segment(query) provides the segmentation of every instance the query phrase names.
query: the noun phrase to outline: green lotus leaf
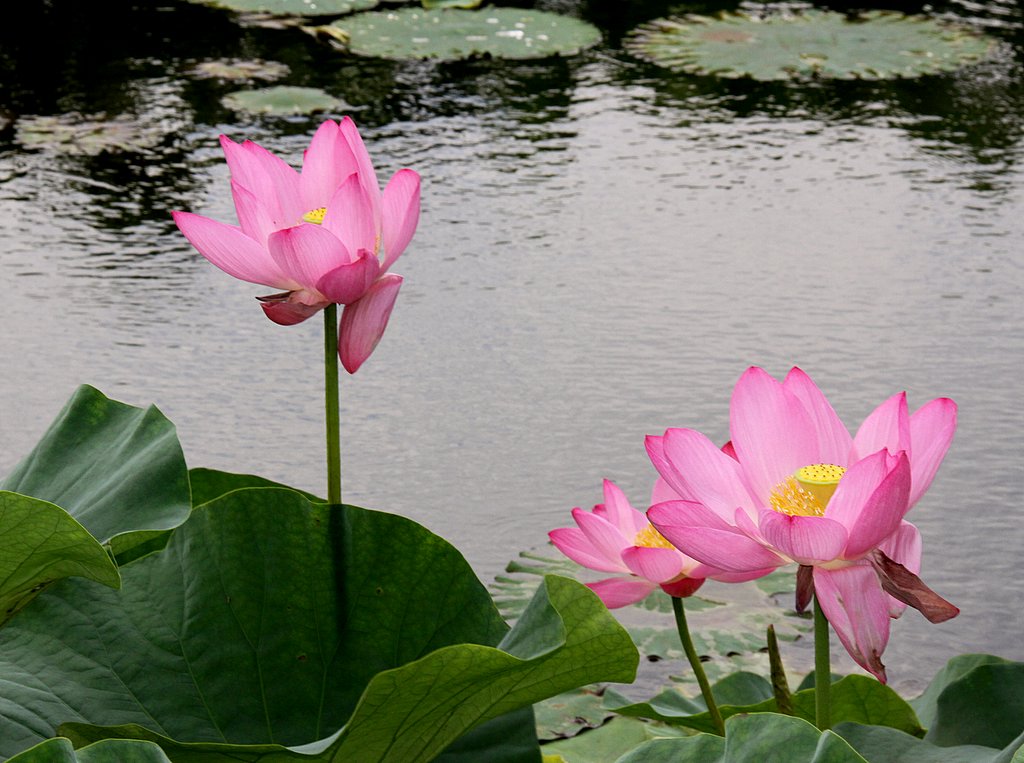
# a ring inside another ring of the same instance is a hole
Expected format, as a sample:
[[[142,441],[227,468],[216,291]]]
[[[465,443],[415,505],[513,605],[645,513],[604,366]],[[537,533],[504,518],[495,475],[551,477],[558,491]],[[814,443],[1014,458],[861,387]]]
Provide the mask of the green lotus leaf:
[[[67,738],[53,738],[9,759],[9,763],[170,763],[170,760],[157,745],[147,742],[124,740],[107,740],[76,750]]]
[[[766,761],[784,761],[788,763],[869,763],[841,737],[831,731],[821,732],[810,723],[801,719],[772,713],[733,716],[727,720],[725,738],[707,734],[686,738],[657,740],[647,743],[619,759],[618,763],[762,763]]]
[[[922,734],[923,730],[912,708],[889,687],[865,676],[849,675],[834,683],[831,688],[831,713],[834,723],[846,721],[892,727],[911,734]],[[689,699],[674,689],[668,689],[647,702],[631,703],[620,693],[609,691],[606,695],[605,705],[619,714],[653,719],[706,732],[714,732],[714,724],[700,697]],[[754,713],[772,713],[777,711],[771,685],[764,677],[746,673],[735,673],[712,686],[723,717]],[[792,694],[793,714],[809,722],[815,721],[815,697],[813,689],[806,689]]]
[[[80,576],[115,588],[120,585],[120,577],[116,566],[103,546],[78,522],[64,510],[48,502],[15,493],[0,491],[0,624],[4,623],[31,601],[39,592],[53,581],[72,576]]]
[[[372,8],[379,4],[379,0],[189,0],[194,3],[216,7],[243,14],[265,14],[277,17],[297,17],[338,16]]]
[[[924,16],[908,16],[885,12],[868,12],[852,20],[842,13],[812,10],[794,15],[774,15],[762,18],[741,13],[725,14],[715,18],[696,16],[655,20],[635,30],[624,43],[627,49],[638,57],[673,70],[729,78],[748,77],[759,80],[784,80],[798,78],[873,79],[907,78],[953,70],[986,58],[996,46],[994,38]]]
[[[198,63],[189,70],[190,75],[199,79],[217,79],[233,81],[265,80],[270,81],[280,79],[288,75],[290,71],[288,65],[274,61],[226,59],[217,59]]]
[[[507,8],[422,10],[417,8],[403,8],[396,11],[364,13],[336,21],[326,29],[328,34],[345,41],[350,52],[357,55],[399,60],[414,59],[456,60],[485,57],[509,59],[527,59],[573,55],[598,43],[602,36],[597,28],[578,19],[541,11]]]
[[[548,577],[512,631],[504,624],[485,589],[456,549],[408,519],[356,508],[311,503],[294,490],[261,487],[232,491],[194,510],[188,521],[173,531],[165,549],[122,568],[123,587],[117,592],[67,579],[49,589],[0,632],[0,673],[5,679],[0,701],[0,759],[60,732],[79,745],[107,738],[142,739],[158,743],[174,761],[385,761],[470,760],[487,740],[536,739],[530,703],[595,680],[631,681],[638,656],[627,635],[587,588],[564,578]]]
[[[118,586],[118,574],[102,545],[107,544],[116,556],[127,555],[186,520],[190,507],[187,470],[174,427],[156,408],[141,409],[111,400],[90,386],[80,386],[31,453],[0,484],[0,491],[8,491],[0,501],[0,623],[22,608],[45,586],[68,575],[79,575],[109,585]]]
[[[236,490],[249,488],[260,487],[282,488],[294,490],[288,486],[254,475],[232,473],[200,467],[191,469],[188,473],[190,482],[193,508],[199,506]],[[300,490],[295,490],[312,503],[327,503],[324,499]]]
[[[935,676],[929,684],[926,690],[918,697],[910,701],[923,725],[929,728],[934,725],[938,714],[938,702],[940,697],[947,688],[958,681],[975,668],[985,664],[1008,665],[1014,663],[1003,658],[985,654],[964,654],[952,658]]]
[[[1024,732],[1002,749],[969,744],[949,746],[939,746],[892,728],[852,723],[836,724],[834,730],[869,761],[884,761],[888,763],[1012,763],[1018,763],[1014,752],[1024,750]]]
[[[317,88],[293,86],[274,86],[260,89],[238,91],[225,95],[222,99],[222,104],[229,109],[254,114],[276,116],[303,115],[325,112],[343,112],[351,109],[344,101]]]
[[[542,746],[546,762],[550,757],[567,763],[615,763],[625,754],[652,740],[668,738],[678,738],[683,734],[681,730],[658,724],[625,717],[613,717],[610,721],[599,727],[566,739],[560,739]]]

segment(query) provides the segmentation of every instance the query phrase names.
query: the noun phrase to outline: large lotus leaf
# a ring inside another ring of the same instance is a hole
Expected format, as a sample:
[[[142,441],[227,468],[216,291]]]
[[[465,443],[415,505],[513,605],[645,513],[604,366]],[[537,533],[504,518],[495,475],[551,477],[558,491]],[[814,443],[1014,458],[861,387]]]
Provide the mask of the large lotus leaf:
[[[222,8],[239,13],[259,13],[282,17],[338,16],[361,10],[367,10],[376,6],[380,0],[190,0],[190,2]]]
[[[174,426],[153,406],[143,409],[112,400],[86,384],[77,390],[31,453],[0,484],[1,489],[43,499],[63,508],[101,542],[138,531],[165,530],[183,523],[191,506],[187,469]],[[121,549],[130,545],[130,538],[121,538]]]
[[[120,585],[120,577],[116,566],[103,546],[78,522],[61,508],[46,501],[0,490],[0,625],[8,620],[53,581],[72,576],[81,576],[115,588]]]
[[[995,46],[994,39],[931,18],[870,11],[854,19],[840,13],[813,10],[793,15],[774,15],[763,18],[740,13],[724,14],[716,18],[693,16],[655,20],[634,31],[626,42],[626,48],[639,57],[674,70],[729,78],[748,77],[759,80],[783,80],[795,78],[878,79],[913,77],[955,69],[988,56]]]
[[[400,517],[353,508],[313,504],[291,490],[261,488],[231,492],[199,509],[173,534],[165,550],[123,568],[124,584],[119,593],[66,581],[53,587],[0,633],[0,672],[7,686],[0,699],[0,756],[9,755],[60,730],[79,744],[111,736],[157,740],[177,760],[402,760],[430,760],[474,724],[590,680],[630,680],[637,658],[630,641],[590,592],[569,580],[550,579],[521,630],[509,632],[501,651],[492,647],[507,631],[487,593],[457,550],[416,524]]]
[[[350,52],[357,55],[399,60],[414,59],[454,60],[484,57],[511,59],[529,59],[573,55],[598,43],[602,36],[597,28],[581,20],[542,11],[508,8],[422,10],[417,8],[403,8],[394,11],[365,13],[339,20],[326,29],[328,34],[345,41]]]
[[[938,746],[895,729],[851,723],[841,723],[834,730],[845,739],[865,758],[873,763],[878,760],[887,763],[1012,763],[1017,763],[1015,751],[1019,753],[1024,747],[1024,732],[1001,750],[977,745]]]
[[[978,665],[947,686],[938,697],[934,721],[925,737],[926,741],[941,746],[972,744],[1000,749],[1005,747],[1024,731],[1024,663],[992,664]]]
[[[893,727],[912,734],[921,734],[923,730],[911,706],[890,688],[867,676],[849,675],[833,684],[830,693],[833,722],[847,721]],[[714,724],[701,699],[688,699],[674,689],[669,689],[646,702],[630,703],[619,693],[610,691],[606,697],[606,706],[622,715],[655,719],[662,722],[708,732],[714,732]],[[715,684],[711,687],[719,701],[719,708],[724,718],[742,714],[776,712],[776,707],[770,683],[761,677],[739,672]],[[813,688],[792,694],[793,715],[809,722],[815,721],[815,698]]]
[[[623,757],[617,763],[868,763],[846,741],[831,731],[821,732],[811,724],[798,718],[770,713],[759,713],[755,715],[736,716],[726,720],[726,738],[705,734],[683,739],[652,741]]]
[[[100,544],[108,543],[116,556],[130,558],[133,550],[184,521],[190,508],[187,469],[173,426],[153,406],[145,410],[110,400],[89,385],[79,388],[34,449],[0,485],[0,491],[8,491],[0,505],[0,624],[24,606],[45,586],[68,575],[80,575],[108,585],[118,585],[118,572]]]
[[[190,483],[193,506],[197,507],[235,490],[259,487],[293,489],[313,503],[323,503],[327,501],[310,493],[287,486],[256,475],[230,473],[201,467],[189,469],[188,475]]]
[[[9,759],[11,763],[171,763],[159,746],[148,742],[125,740],[106,740],[88,746],[76,751],[70,741],[65,738],[53,738]]]
[[[978,666],[988,664],[1009,665],[1011,661],[993,655],[981,654],[965,654],[953,657],[934,677],[925,691],[919,696],[910,701],[923,725],[928,728],[934,724],[938,713],[938,701],[943,692],[952,684],[956,682]]]

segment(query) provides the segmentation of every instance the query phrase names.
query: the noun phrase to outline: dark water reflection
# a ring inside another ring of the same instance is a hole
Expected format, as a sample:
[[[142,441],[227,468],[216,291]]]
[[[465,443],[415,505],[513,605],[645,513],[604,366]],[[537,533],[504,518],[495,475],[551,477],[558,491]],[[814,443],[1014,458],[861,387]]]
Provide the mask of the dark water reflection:
[[[642,504],[653,475],[642,448],[643,434],[685,424],[726,439],[728,393],[743,368],[755,362],[780,375],[794,362],[809,370],[852,426],[886,395],[907,388],[915,404],[945,394],[961,403],[961,430],[934,489],[913,515],[926,539],[925,577],[965,610],[960,619],[934,627],[912,614],[896,625],[887,660],[897,685],[912,687],[957,651],[990,651],[1022,659],[1018,548],[1024,540],[1015,500],[1024,488],[1021,460],[1022,287],[1024,78],[1021,9],[1007,1],[934,3],[935,12],[990,30],[1005,42],[995,60],[955,74],[899,83],[760,84],[678,76],[631,59],[618,45],[625,30],[679,6],[593,0],[583,5],[552,0],[543,7],[586,16],[608,30],[607,45],[569,61],[412,64],[344,59],[300,32],[237,27],[223,14],[180,3],[21,4],[22,23],[0,25],[0,271],[7,295],[0,372],[0,472],[27,451],[76,385],[86,381],[129,403],[155,402],[175,421],[191,464],[258,473],[309,489],[322,490],[319,329],[316,321],[286,330],[266,322],[251,297],[261,290],[226,277],[195,254],[170,222],[170,209],[188,209],[228,221],[233,215],[217,134],[260,141],[296,164],[318,120],[240,118],[219,102],[235,85],[190,76],[194,63],[223,56],[281,61],[292,69],[287,83],[319,86],[349,102],[384,176],[404,165],[424,175],[423,221],[412,248],[395,269],[408,279],[386,339],[359,375],[342,382],[346,499],[410,515],[456,543],[485,579],[567,520],[569,507],[596,502],[602,477],[612,477]],[[68,113],[130,115],[156,136],[145,150],[85,157],[21,149],[14,132],[20,115]],[[728,6],[705,2],[686,9],[708,12]]]

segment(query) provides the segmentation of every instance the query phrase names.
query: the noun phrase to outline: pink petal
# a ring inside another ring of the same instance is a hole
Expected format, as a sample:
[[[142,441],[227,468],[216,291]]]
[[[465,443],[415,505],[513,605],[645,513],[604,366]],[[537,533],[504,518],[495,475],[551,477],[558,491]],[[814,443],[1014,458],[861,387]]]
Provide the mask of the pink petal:
[[[271,255],[282,270],[306,288],[314,289],[322,277],[339,267],[351,263],[354,259],[342,242],[328,231],[317,225],[308,222],[297,226],[277,231],[269,237],[268,242]]]
[[[745,488],[740,464],[725,454],[704,435],[691,429],[668,429],[662,439],[662,464],[655,463],[656,467],[668,483],[683,499],[699,502],[710,508],[727,520],[731,520],[737,507],[751,510],[755,502]]]
[[[327,120],[320,125],[313,137],[308,148],[304,153],[300,184],[303,201],[307,211],[327,206],[335,192],[344,180],[358,169],[356,160],[338,124],[332,120]]]
[[[922,554],[922,541],[920,533],[914,524],[903,521],[894,533],[881,542],[878,546],[889,558],[905,567],[914,574],[920,574]]]
[[[171,213],[178,228],[196,249],[213,264],[227,273],[242,280],[285,290],[299,289],[300,284],[285,275],[266,250],[236,227],[215,221],[192,213],[176,211]]]
[[[913,450],[911,465],[912,473],[912,486],[910,503],[912,507],[927,490],[950,445],[957,426],[957,407],[955,402],[947,398],[938,398],[921,407],[910,418],[910,434]]]
[[[403,279],[398,274],[386,274],[375,282],[363,297],[343,309],[340,327],[339,352],[342,364],[350,374],[354,374],[370,356],[382,337],[385,330]]]
[[[578,564],[590,569],[606,572],[628,572],[628,568],[622,563],[620,558],[611,559],[604,556],[601,553],[579,528],[559,528],[548,533],[551,542],[566,556]]]
[[[621,558],[632,573],[648,580],[658,583],[665,583],[677,577],[684,572],[682,554],[673,549],[632,546],[621,551]]]
[[[322,225],[346,245],[348,249],[353,252],[364,249],[377,255],[379,247],[372,201],[361,184],[358,175],[354,174],[348,177],[337,189],[329,201]]]
[[[316,289],[330,301],[340,304],[349,304],[358,300],[365,294],[378,277],[381,268],[378,258],[365,250],[359,250],[356,260],[338,267],[324,275],[316,284]]]
[[[647,527],[649,523],[645,515],[632,506],[623,492],[614,482],[607,479],[603,481],[604,513],[606,517],[620,532],[624,538],[631,541],[635,535]]]
[[[909,461],[903,452],[894,460],[884,452],[858,462],[844,475],[826,511],[826,516],[839,521],[848,528],[849,538],[842,557],[855,560],[874,548],[897,529],[908,509],[911,479]],[[878,455],[883,456],[886,472],[881,480],[876,483]],[[860,465],[872,459],[876,460],[868,468],[860,469]],[[830,510],[838,497],[840,504],[835,514]],[[850,486],[844,491],[844,486],[849,480]],[[858,512],[855,503],[862,503]]]
[[[251,141],[238,145],[222,134],[221,143],[233,179],[257,197],[280,227],[297,224],[305,212],[299,188],[299,174],[283,160]]]
[[[640,601],[650,594],[658,586],[652,582],[632,577],[628,578],[611,578],[586,584],[601,600],[609,608],[619,608]]]
[[[813,573],[815,595],[826,617],[842,643],[854,661],[885,684],[886,680],[885,667],[880,661],[889,637],[888,597],[884,592],[872,567],[865,563],[831,570],[815,567]]]
[[[269,212],[256,196],[236,181],[232,180],[231,184],[232,194],[240,226],[243,232],[266,249],[268,236],[280,227],[272,218]]]
[[[714,511],[698,503],[686,501],[672,501],[651,506],[647,514],[649,519],[664,537],[685,554],[698,561],[726,572],[744,572],[780,566],[787,561],[728,524]]]
[[[385,270],[404,252],[416,229],[420,213],[420,176],[411,169],[402,169],[395,173],[384,190],[382,200],[382,217],[381,222],[383,234],[384,257],[383,266]]]
[[[784,388],[796,396],[803,404],[810,417],[817,435],[818,449],[818,463],[829,463],[845,467],[852,443],[852,437],[825,396],[806,373],[794,366],[783,383]]]
[[[380,195],[380,186],[371,159],[354,122],[350,117],[344,117],[340,123],[340,129],[348,144],[355,160],[358,174],[369,197],[373,200],[374,208],[374,221],[379,224],[381,211],[379,207]]]
[[[668,483],[664,478],[659,475],[655,482],[651,495],[650,505],[666,501],[682,499],[681,497]]]
[[[733,446],[748,481],[748,486],[755,498],[767,505],[769,494],[781,481],[803,466],[820,462],[818,447],[818,434],[813,421],[798,397],[760,368],[752,367],[745,372],[735,387],[730,406],[730,426]]]
[[[632,544],[632,538],[625,538],[615,525],[603,517],[583,510],[578,507],[572,510],[574,520],[595,549],[595,553],[610,561],[621,563],[621,554],[624,549]]]
[[[845,528],[840,524],[825,517],[805,516],[791,516],[768,509],[761,511],[759,529],[766,541],[774,548],[799,564],[810,565],[825,563],[835,560],[846,546],[847,536]]]
[[[270,297],[258,297],[260,304],[266,315],[270,320],[280,325],[295,325],[311,317],[325,307],[328,303],[309,305],[287,298],[291,295],[287,295],[282,299],[276,298],[277,294]]]
[[[909,421],[905,391],[891,397],[876,408],[862,423],[855,436],[850,457],[850,463],[882,449],[887,449],[892,452],[905,451],[909,452],[911,445]]]

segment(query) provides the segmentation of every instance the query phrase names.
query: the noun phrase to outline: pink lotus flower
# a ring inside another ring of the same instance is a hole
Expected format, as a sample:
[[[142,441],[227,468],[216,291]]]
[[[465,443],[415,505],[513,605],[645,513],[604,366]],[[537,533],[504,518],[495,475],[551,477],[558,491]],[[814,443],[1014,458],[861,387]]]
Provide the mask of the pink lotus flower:
[[[608,578],[588,585],[609,608],[617,608],[640,601],[659,587],[672,596],[683,598],[692,595],[710,577],[728,582],[748,580],[767,573],[770,569],[761,570],[754,573],[729,573],[701,564],[679,552],[650,524],[644,514],[633,507],[619,487],[609,480],[603,482],[604,504],[595,505],[591,513],[575,507],[571,512],[578,527],[557,529],[549,532],[549,538],[560,551],[578,564],[597,571],[619,573],[617,577]]]
[[[647,450],[657,470],[682,500],[662,502],[649,509],[650,522],[677,548],[703,563],[736,572],[798,563],[798,610],[807,605],[812,588],[826,616],[855,661],[884,682],[886,673],[880,658],[889,638],[889,618],[899,616],[909,603],[935,623],[955,616],[959,611],[920,582],[921,541],[917,529],[902,518],[927,489],[950,444],[956,425],[956,405],[949,399],[934,399],[910,416],[904,392],[892,397],[870,414],[852,438],[819,388],[797,367],[780,383],[760,368],[751,368],[738,380],[731,403],[732,456],[719,450],[703,435],[691,429],[668,429],[662,437],[647,437]]]
[[[204,257],[227,273],[242,280],[279,289],[281,293],[258,298],[268,318],[285,326],[303,321],[333,302],[344,306],[340,327],[339,354],[345,369],[354,374],[375,348],[385,329],[403,278],[386,272],[408,245],[419,220],[420,177],[409,168],[397,171],[381,194],[372,163],[353,121],[346,116],[340,123],[325,121],[316,132],[304,155],[301,173],[250,140],[239,144],[222,135],[221,142],[231,173],[231,185],[239,227],[177,210],[172,215],[182,233]]]

